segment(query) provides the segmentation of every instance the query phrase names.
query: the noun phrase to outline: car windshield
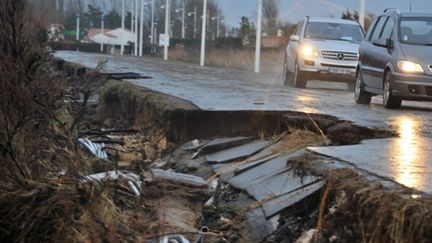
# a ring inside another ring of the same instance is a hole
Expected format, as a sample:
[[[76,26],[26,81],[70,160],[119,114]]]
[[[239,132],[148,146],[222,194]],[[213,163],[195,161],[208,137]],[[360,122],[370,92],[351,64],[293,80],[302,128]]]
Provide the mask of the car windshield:
[[[418,45],[432,45],[432,17],[403,17],[400,22],[400,39],[402,43]]]
[[[307,28],[305,32],[305,37],[307,38],[320,39],[337,40],[350,41],[359,43],[364,37],[364,33],[359,25],[336,23],[314,22],[309,22]]]

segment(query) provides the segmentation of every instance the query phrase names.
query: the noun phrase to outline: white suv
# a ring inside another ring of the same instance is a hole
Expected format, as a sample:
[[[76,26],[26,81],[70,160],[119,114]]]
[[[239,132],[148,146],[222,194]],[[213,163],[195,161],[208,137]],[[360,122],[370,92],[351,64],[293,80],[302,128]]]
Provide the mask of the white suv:
[[[330,18],[313,18],[307,17],[304,21],[300,22],[296,30],[292,36],[286,49],[284,65],[284,84],[292,83],[293,86],[300,88],[305,88],[307,80],[326,80],[347,82],[350,89],[354,89],[355,85],[355,77],[359,54],[359,44],[364,37],[364,31],[360,25],[355,21]]]

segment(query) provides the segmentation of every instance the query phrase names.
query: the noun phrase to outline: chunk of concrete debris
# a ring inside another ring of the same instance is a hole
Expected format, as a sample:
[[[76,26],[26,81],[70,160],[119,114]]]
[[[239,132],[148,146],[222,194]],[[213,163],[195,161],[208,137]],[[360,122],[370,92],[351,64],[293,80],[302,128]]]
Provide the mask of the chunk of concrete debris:
[[[129,187],[132,192],[138,197],[141,193],[141,181],[139,176],[135,174],[130,172],[112,171],[106,171],[108,172],[104,172],[90,175],[84,177],[84,181],[95,182],[109,181],[120,180],[126,180]]]
[[[302,233],[301,237],[294,242],[296,243],[310,243],[314,242],[314,238],[317,231],[316,229],[312,229],[308,231]]]
[[[269,174],[266,176],[258,180],[249,182],[246,191],[251,195],[258,201],[271,197],[277,197],[293,191],[296,191],[310,184],[319,180],[320,178],[312,176],[306,176],[301,178],[295,175],[293,171],[289,169],[286,169],[279,172]]]
[[[105,146],[103,143],[99,144],[98,143],[94,143],[90,140],[87,138],[80,138],[78,140],[81,145],[94,155],[102,159],[109,159],[105,150]]]
[[[151,171],[154,179],[165,180],[169,181],[173,183],[179,184],[200,188],[207,187],[207,183],[205,182],[203,178],[191,175],[180,173],[169,171],[158,169],[152,169]]]
[[[215,139],[204,145],[192,156],[192,160],[193,159],[201,155],[215,152],[229,148],[247,143],[247,142],[251,141],[251,137],[235,137],[231,138],[219,138]]]
[[[246,214],[246,219],[240,232],[241,237],[240,242],[261,242],[275,231],[277,227],[270,218],[270,220],[267,220],[261,208],[255,208]]]
[[[254,154],[260,151],[271,144],[272,143],[271,141],[263,140],[259,140],[250,143],[238,146],[210,154],[206,156],[206,158],[207,162],[212,163],[221,163],[233,161],[233,160],[245,158]]]
[[[273,199],[267,201],[263,203],[263,211],[267,218],[268,218],[293,205],[303,200],[321,189],[324,185],[324,181],[320,181],[309,185],[308,185],[297,190],[277,197]]]
[[[181,235],[170,235],[162,238],[159,242],[162,243],[190,243],[190,241],[183,236]]]
[[[296,154],[288,154],[286,155],[282,155],[276,158],[267,161],[257,166],[253,167],[248,170],[245,170],[244,172],[237,175],[229,180],[229,183],[236,188],[245,190],[250,184],[259,179],[265,177],[270,174],[274,174],[276,172],[283,170],[287,168],[287,160]]]

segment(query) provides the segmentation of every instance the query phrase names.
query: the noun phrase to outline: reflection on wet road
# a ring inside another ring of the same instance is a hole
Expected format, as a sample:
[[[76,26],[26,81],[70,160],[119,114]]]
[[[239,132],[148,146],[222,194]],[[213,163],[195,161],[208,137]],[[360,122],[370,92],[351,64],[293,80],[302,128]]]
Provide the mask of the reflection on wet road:
[[[281,74],[275,74],[257,75],[251,72],[220,68],[200,67],[195,64],[187,64],[175,62],[164,62],[158,59],[108,56],[101,56],[109,61],[105,66],[105,70],[109,72],[134,72],[153,77],[152,79],[130,80],[130,82],[191,101],[204,110],[285,110],[332,115],[341,119],[352,121],[359,125],[374,128],[395,130],[400,134],[399,138],[376,141],[366,141],[361,145],[338,147],[347,150],[339,153],[357,162],[366,169],[370,171],[378,171],[383,175],[390,177],[405,185],[427,191],[432,192],[432,149],[428,147],[432,138],[432,107],[430,102],[404,102],[401,110],[387,110],[383,108],[381,97],[374,97],[371,106],[355,105],[352,92],[346,92],[346,84],[331,83],[328,87],[322,82],[308,82],[308,89],[296,89],[282,85]],[[58,52],[56,56],[90,67],[96,67],[101,55],[72,52]],[[361,159],[354,156],[361,155]]]
[[[416,188],[422,187],[425,182],[423,176],[430,176],[425,173],[426,164],[423,146],[428,146],[424,142],[422,137],[416,132],[419,131],[418,126],[419,122],[409,117],[401,117],[397,122],[398,126],[399,138],[395,139],[394,144],[389,152],[392,156],[394,172],[396,176],[396,180],[402,184]]]

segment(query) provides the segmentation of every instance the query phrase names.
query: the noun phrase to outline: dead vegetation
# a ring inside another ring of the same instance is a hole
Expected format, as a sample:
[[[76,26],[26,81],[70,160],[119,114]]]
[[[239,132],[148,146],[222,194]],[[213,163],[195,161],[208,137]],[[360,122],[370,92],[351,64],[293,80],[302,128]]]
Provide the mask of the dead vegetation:
[[[328,183],[331,183],[330,192],[332,195],[334,204],[333,209],[328,212],[324,218],[323,233],[324,238],[331,239],[335,242],[359,241],[366,242],[429,242],[432,237],[432,227],[430,223],[432,219],[432,201],[426,198],[416,197],[416,192],[406,189],[391,190],[384,187],[378,182],[372,183],[363,176],[349,170],[334,171],[328,179]]]
[[[232,49],[210,48],[206,53],[206,64],[210,65],[240,69],[247,69],[252,70],[254,66],[255,54],[255,49],[246,48],[240,49]],[[266,73],[282,73],[283,59],[284,58],[282,49],[264,49],[261,54],[262,56],[262,71]],[[173,48],[169,53],[171,60],[179,60],[189,62],[199,62],[199,49],[183,48]]]
[[[116,211],[107,190],[102,187],[80,184],[79,177],[92,170],[82,150],[75,145],[76,134],[73,133],[82,117],[84,107],[79,107],[74,114],[72,104],[64,96],[68,81],[51,67],[49,62],[50,58],[45,52],[45,26],[32,18],[26,0],[4,0],[0,7],[0,78],[0,241],[8,242],[85,241],[92,240],[96,242],[110,237]],[[86,100],[90,90],[86,84],[76,85]]]

